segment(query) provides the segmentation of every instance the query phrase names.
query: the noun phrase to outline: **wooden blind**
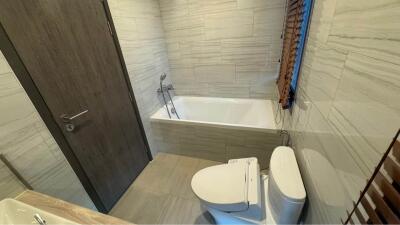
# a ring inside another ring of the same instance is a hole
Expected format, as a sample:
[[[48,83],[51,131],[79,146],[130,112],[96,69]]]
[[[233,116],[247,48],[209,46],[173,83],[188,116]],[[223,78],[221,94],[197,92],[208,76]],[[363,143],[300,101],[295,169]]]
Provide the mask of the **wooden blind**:
[[[280,69],[278,78],[277,83],[279,94],[279,101],[284,109],[289,108],[290,92],[290,87],[298,50],[302,24],[303,16],[305,10],[304,5],[304,0],[288,0],[287,11],[285,26],[283,37],[283,48],[282,52]]]
[[[375,170],[371,178],[367,183],[367,186],[361,194],[359,200],[355,203],[352,211],[348,213],[348,217],[343,224],[400,224],[400,143],[398,140],[400,131],[399,131],[385,154]]]

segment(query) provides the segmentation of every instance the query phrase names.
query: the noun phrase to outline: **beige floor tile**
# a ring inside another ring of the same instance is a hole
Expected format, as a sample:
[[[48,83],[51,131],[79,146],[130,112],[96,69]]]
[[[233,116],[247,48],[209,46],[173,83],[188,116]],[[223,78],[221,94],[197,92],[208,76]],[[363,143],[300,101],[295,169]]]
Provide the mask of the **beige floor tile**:
[[[221,162],[206,160],[201,160],[197,168],[197,170],[200,170],[205,168],[208,167],[222,164]]]
[[[158,153],[153,161],[153,162],[169,168],[171,167],[175,167],[177,163],[180,159],[180,156],[178,155],[170,154],[161,152],[159,153]]]
[[[202,209],[200,202],[197,200],[190,200],[183,198],[175,196],[170,196],[165,203],[163,212],[160,218],[160,223],[163,224],[214,224],[213,220],[210,214],[206,210]]]
[[[161,215],[163,211],[163,206],[168,198],[168,195],[160,193],[156,193],[139,187],[132,186],[128,191],[119,201],[109,214],[116,217],[138,224],[157,224]]]
[[[187,221],[189,221],[191,216],[191,210],[193,203],[193,201],[178,197],[170,195],[166,202],[165,200],[162,215],[161,213],[160,221],[158,221],[162,224],[188,224]]]
[[[171,182],[171,190],[170,194],[184,198],[191,199],[196,199],[196,197],[193,192],[191,188],[191,180],[193,175],[198,171],[197,168],[201,161],[202,160],[194,158],[182,156],[181,157],[170,178]]]
[[[161,156],[157,155],[153,161],[147,166],[133,184],[133,186],[141,187],[154,192],[158,192],[166,194],[170,193],[171,189],[171,182],[174,182],[170,178],[179,160],[179,156],[172,155],[163,153]]]
[[[109,214],[137,224],[207,224],[214,223],[211,215],[202,208],[200,202],[191,189],[191,180],[193,175],[198,171],[207,167],[220,164],[221,163],[197,158],[163,153],[159,153],[149,165],[144,170],[112,210]]]
[[[215,224],[215,222],[210,213],[202,207],[200,201],[196,199],[192,205],[190,221],[188,221],[188,224]]]

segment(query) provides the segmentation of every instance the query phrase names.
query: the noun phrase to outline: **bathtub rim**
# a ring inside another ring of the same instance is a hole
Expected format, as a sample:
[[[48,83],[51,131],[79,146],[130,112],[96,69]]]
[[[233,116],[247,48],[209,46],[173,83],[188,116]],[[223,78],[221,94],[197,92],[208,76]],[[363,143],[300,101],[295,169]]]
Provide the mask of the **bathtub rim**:
[[[211,122],[207,122],[195,120],[173,119],[155,117],[154,115],[149,118],[152,123],[157,122],[172,124],[183,125],[193,125],[205,127],[209,127],[222,128],[236,130],[241,130],[254,131],[266,133],[274,133],[272,134],[280,133],[280,129],[272,129],[261,127],[245,125],[240,125],[225,123]]]

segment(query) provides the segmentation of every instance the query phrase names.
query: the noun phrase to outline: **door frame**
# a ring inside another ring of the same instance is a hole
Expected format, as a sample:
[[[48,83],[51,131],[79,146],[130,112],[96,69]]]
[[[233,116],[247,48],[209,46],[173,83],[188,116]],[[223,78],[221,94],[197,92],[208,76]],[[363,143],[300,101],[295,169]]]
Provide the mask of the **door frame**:
[[[52,135],[82,184],[84,188],[95,205],[98,210],[103,213],[109,213],[106,209],[94,187],[68,142],[61,129],[56,122],[56,121],[37,87],[32,79],[30,74],[19,55],[0,21],[0,48],[3,54],[10,65],[16,76],[19,81]],[[135,97],[130,81],[128,72],[119,42],[107,0],[98,0],[103,4],[108,22],[111,30],[114,43],[122,68],[126,84],[129,91],[132,106],[136,115],[145,145],[145,150],[150,161],[153,159],[150,150],[148,142]]]

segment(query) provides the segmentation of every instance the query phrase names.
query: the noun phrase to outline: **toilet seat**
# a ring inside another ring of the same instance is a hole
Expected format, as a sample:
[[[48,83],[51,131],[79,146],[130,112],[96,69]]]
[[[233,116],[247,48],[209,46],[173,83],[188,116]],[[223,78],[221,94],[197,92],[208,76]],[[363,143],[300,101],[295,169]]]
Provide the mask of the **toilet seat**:
[[[209,167],[199,171],[193,176],[191,184],[193,190],[197,197],[210,207],[226,212],[238,212],[247,210],[249,208],[248,195],[248,182],[249,164],[245,162],[238,162],[236,163],[231,163]]]

